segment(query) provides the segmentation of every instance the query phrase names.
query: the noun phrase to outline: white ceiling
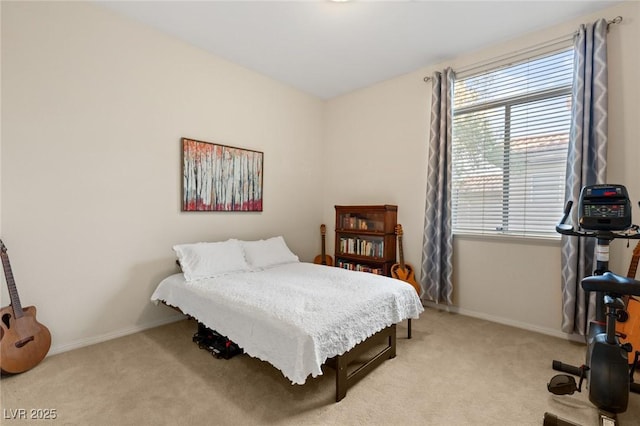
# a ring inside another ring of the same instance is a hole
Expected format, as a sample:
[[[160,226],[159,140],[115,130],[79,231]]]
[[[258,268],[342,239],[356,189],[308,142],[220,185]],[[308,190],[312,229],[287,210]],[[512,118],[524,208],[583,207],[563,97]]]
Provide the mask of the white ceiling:
[[[98,1],[104,6],[159,29],[225,59],[324,99],[330,98],[452,58],[464,53],[531,32],[620,3],[614,0],[523,1],[358,1],[339,3],[324,0],[312,1]]]

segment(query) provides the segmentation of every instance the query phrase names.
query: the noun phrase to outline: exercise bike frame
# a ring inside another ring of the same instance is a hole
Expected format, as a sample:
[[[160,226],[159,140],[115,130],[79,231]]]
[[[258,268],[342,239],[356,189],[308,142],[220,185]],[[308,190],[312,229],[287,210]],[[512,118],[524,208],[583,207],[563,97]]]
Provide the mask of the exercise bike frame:
[[[637,391],[640,386],[635,387],[631,377],[632,371],[629,367],[629,355],[627,349],[621,345],[615,331],[615,327],[618,311],[625,309],[621,297],[625,295],[640,295],[640,281],[614,274],[608,270],[610,242],[615,239],[640,239],[637,225],[633,225],[623,231],[574,229],[572,225],[566,224],[573,202],[568,200],[563,217],[556,227],[556,231],[561,234],[571,236],[596,238],[596,263],[593,275],[582,279],[581,284],[584,291],[596,291],[596,321],[589,324],[586,359],[585,365],[580,367],[572,366],[553,360],[553,369],[578,376],[587,378],[590,400],[601,412],[601,422],[604,422],[602,412],[613,413],[610,419],[615,423],[615,414],[623,412],[627,409],[630,390]],[[574,390],[581,390],[576,385]],[[638,360],[636,355],[634,363]],[[639,351],[640,347],[633,350]]]

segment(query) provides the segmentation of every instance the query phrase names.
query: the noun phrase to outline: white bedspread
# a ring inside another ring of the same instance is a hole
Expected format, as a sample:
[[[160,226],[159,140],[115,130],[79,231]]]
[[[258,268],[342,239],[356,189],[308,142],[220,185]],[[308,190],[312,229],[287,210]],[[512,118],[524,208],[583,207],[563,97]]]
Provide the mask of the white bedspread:
[[[162,301],[181,310],[236,342],[249,355],[271,363],[295,384],[303,384],[309,375],[315,377],[322,374],[321,366],[327,359],[344,353],[365,339],[388,326],[409,318],[417,318],[424,309],[413,287],[399,280],[367,273],[308,263],[290,263],[255,272],[235,273],[215,278],[186,282],[182,274],[172,275],[161,282],[151,297],[154,302]]]

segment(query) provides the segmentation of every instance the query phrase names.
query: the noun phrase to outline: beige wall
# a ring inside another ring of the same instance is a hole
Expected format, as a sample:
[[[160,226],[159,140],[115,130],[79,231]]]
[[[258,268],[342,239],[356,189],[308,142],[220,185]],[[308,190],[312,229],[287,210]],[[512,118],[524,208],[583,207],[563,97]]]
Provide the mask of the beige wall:
[[[38,319],[53,331],[53,353],[131,332],[173,319],[173,312],[151,305],[147,299],[160,279],[174,271],[172,245],[180,242],[263,237],[282,233],[293,250],[308,262],[318,251],[318,223],[328,224],[328,248],[333,253],[334,204],[392,203],[399,206],[407,260],[419,269],[424,207],[430,85],[421,79],[448,64],[459,68],[574,31],[579,23],[592,21],[596,16],[584,17],[549,30],[416,71],[325,103],[90,4],[72,2],[2,3],[2,131],[0,228],[9,253],[23,304],[38,306]],[[559,248],[557,243],[455,237],[455,311],[554,334],[560,334]],[[265,151],[265,203],[263,213],[180,213],[180,142],[182,136]],[[640,63],[634,42],[639,39],[639,3],[631,2],[596,15],[610,18],[621,14],[625,20],[610,32],[610,180],[626,183],[634,200],[640,199],[639,107],[640,91],[636,77]],[[614,267],[626,269],[631,251],[616,242]],[[2,284],[2,305],[7,304],[6,289]]]
[[[172,244],[234,237],[250,239],[282,234],[301,259],[311,260],[318,250],[322,200],[317,189],[322,181],[323,102],[123,18],[95,5],[78,2],[2,2],[2,239],[7,245],[22,304],[38,306],[38,319],[52,330],[52,353],[119,335],[169,320],[176,313],[150,304],[149,296],[161,278],[175,271]],[[182,136],[264,151],[264,211],[260,213],[180,213],[180,140]],[[2,304],[8,304],[6,286],[2,281]]]
[[[350,202],[399,204],[398,221],[403,225],[405,258],[420,271],[426,180],[426,167],[431,85],[422,79],[447,66],[459,69],[572,33],[580,23],[591,22],[600,17],[611,19],[618,15],[623,15],[623,22],[611,28],[609,35],[609,101],[610,105],[608,169],[609,182],[625,183],[635,204],[640,198],[640,145],[637,138],[640,133],[639,85],[636,72],[640,64],[636,42],[640,39],[640,3],[628,2],[622,5],[489,48],[456,58],[329,101],[326,110],[326,147],[327,151],[325,221],[333,220],[331,205]],[[484,239],[455,236],[454,241],[454,311],[560,336],[561,312],[559,242],[498,238]],[[612,245],[612,269],[626,273],[633,245],[627,249],[624,242],[618,241]],[[640,222],[640,210],[634,203],[635,223]]]

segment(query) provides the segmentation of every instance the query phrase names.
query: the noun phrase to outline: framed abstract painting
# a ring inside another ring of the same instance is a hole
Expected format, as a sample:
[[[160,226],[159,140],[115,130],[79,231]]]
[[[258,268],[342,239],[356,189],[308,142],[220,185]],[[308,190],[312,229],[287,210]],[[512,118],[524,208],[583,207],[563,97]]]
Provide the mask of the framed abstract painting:
[[[263,160],[264,154],[261,152],[185,138],[182,138],[182,167],[183,179],[182,202],[182,211],[262,211],[263,201]]]

